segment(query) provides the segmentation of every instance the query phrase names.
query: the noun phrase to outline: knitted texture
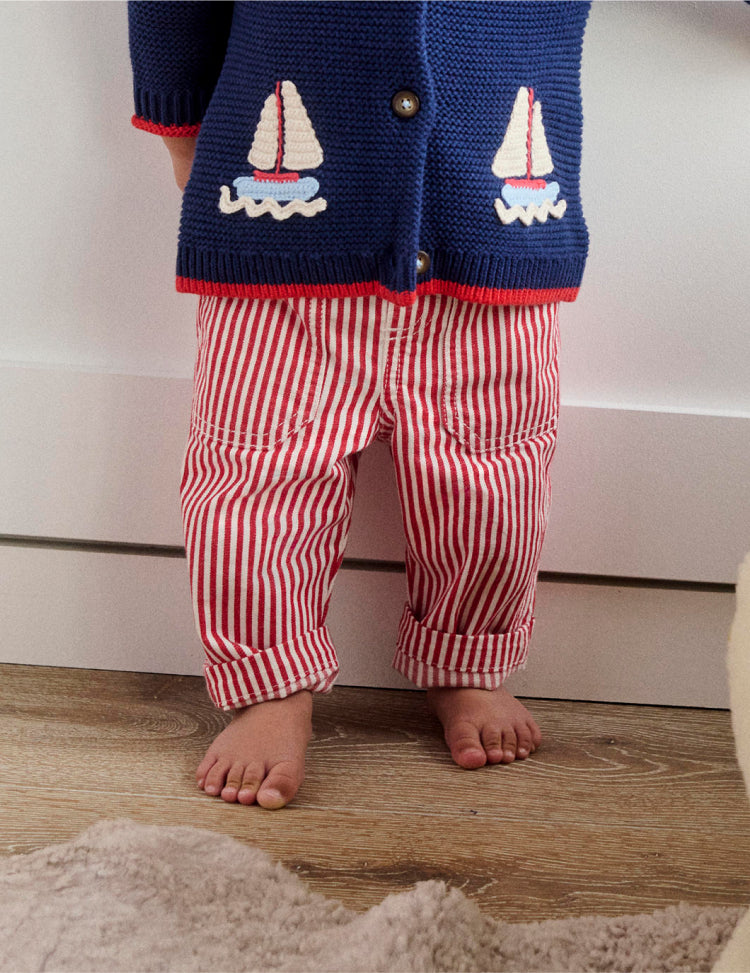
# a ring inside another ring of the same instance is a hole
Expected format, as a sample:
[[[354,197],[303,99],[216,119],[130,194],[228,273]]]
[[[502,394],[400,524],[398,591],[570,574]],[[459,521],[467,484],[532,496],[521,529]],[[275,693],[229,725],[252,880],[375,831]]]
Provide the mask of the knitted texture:
[[[233,4],[225,2],[199,3],[187,2],[166,3],[135,2],[128,3],[131,62],[133,66],[135,113],[138,118],[164,128],[198,124],[205,113],[222,67],[232,18]]]
[[[485,303],[543,303],[576,298],[589,245],[579,191],[581,138],[580,59],[588,2],[344,2],[286,2],[184,3],[136,2],[129,9],[137,127],[163,134],[200,133],[192,175],[184,196],[177,266],[178,289],[197,293],[249,297],[378,295],[402,304],[414,303],[418,293],[442,293]],[[420,106],[414,114],[399,114],[395,93],[416,93]],[[428,254],[427,269],[418,273],[417,252]]]

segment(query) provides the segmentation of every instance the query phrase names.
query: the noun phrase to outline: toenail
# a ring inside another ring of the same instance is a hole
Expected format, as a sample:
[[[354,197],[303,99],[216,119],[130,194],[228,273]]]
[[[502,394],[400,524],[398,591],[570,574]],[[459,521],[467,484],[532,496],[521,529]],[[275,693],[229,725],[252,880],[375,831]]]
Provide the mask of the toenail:
[[[261,794],[264,805],[271,806],[267,809],[275,809],[285,805],[286,800],[279,791],[274,788],[265,790]]]

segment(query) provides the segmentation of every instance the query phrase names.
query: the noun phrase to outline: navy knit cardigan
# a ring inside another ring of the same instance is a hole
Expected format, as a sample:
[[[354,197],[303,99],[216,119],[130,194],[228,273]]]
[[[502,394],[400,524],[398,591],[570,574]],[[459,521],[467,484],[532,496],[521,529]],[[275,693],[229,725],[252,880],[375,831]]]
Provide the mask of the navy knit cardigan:
[[[198,136],[195,160],[182,209],[177,272],[178,291],[245,297],[379,295],[399,304],[412,304],[419,294],[442,293],[482,303],[527,304],[576,299],[589,243],[579,191],[581,137],[580,58],[589,2],[512,2],[420,0],[276,2],[130,2],[130,46],[134,77],[136,127],[162,135]]]

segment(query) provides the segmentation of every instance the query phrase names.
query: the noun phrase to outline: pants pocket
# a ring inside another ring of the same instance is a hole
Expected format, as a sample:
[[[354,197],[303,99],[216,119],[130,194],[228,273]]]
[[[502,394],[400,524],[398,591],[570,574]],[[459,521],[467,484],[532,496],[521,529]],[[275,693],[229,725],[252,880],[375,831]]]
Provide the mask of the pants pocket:
[[[445,429],[472,452],[506,448],[551,431],[557,427],[559,404],[559,380],[558,365],[559,335],[557,305],[523,306],[481,305],[459,302],[453,314],[448,317],[442,339],[442,364],[441,418]]]
[[[198,349],[193,406],[193,424],[214,440],[228,445],[262,450],[272,448],[301,429],[317,415],[321,397],[325,355],[318,329],[318,320],[304,301],[271,300],[246,300],[202,297],[198,309]]]

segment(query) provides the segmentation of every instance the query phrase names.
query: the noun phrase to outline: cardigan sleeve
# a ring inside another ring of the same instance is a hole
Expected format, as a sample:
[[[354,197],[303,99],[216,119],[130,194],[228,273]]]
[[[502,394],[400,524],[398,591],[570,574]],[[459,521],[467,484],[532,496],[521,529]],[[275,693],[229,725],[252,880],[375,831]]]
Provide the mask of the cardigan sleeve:
[[[129,43],[133,75],[135,111],[131,122],[138,128],[166,136],[196,136],[222,67],[231,26],[233,3],[222,0],[194,0],[190,2],[153,0],[130,0],[128,6]]]

